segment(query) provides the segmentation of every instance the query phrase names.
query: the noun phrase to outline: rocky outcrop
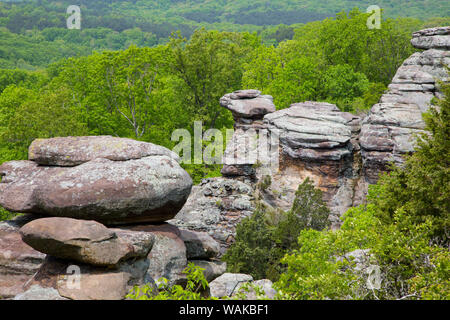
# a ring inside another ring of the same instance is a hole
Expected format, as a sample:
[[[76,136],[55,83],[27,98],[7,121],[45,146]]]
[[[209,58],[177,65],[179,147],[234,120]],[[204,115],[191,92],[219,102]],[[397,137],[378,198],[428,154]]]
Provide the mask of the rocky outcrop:
[[[267,109],[263,119],[243,125],[246,119],[237,119],[235,126],[235,133],[225,152],[223,175],[234,179],[238,176],[245,177],[257,183],[263,181],[268,178],[269,184],[264,187],[264,200],[273,207],[289,210],[292,205],[296,190],[301,182],[309,176],[324,193],[324,200],[328,202],[334,214],[332,218],[337,225],[339,216],[351,206],[353,202],[352,187],[359,174],[359,167],[354,165],[356,156],[359,151],[359,146],[357,140],[360,129],[360,118],[348,113],[342,112],[334,105],[326,103],[310,102],[293,104],[290,108],[273,112]],[[252,103],[252,99],[248,98],[240,104],[247,103],[247,112],[252,107],[258,109],[258,102]],[[342,194],[348,198],[345,202],[339,201],[335,198],[342,198]]]
[[[438,81],[448,81],[448,75],[444,65],[450,65],[450,26],[442,28],[433,28],[419,31],[413,34],[412,44],[417,48],[425,51],[415,53],[402,64],[393,79],[388,91],[382,96],[379,104],[374,105],[369,114],[363,121],[360,138],[363,167],[362,177],[365,185],[375,183],[378,179],[380,173],[388,171],[390,162],[400,165],[404,162],[404,155],[414,151],[415,135],[422,133],[425,125],[421,114],[427,111],[433,98],[441,97]]]
[[[123,231],[116,232],[95,221],[89,221],[66,218],[44,218],[35,220],[27,224],[20,229],[22,240],[36,250],[58,258],[72,260],[97,266],[113,266],[117,264],[121,261],[133,258],[143,258],[148,254],[154,243],[154,235],[150,233],[129,232]]]
[[[234,240],[236,226],[243,218],[251,215],[254,210],[254,190],[249,180],[247,183],[232,179],[226,178],[212,178],[203,180],[199,185],[192,188],[192,192],[185,205],[175,218],[175,219],[168,221],[181,229],[199,232],[204,232],[216,240],[220,245],[220,256]]]
[[[255,90],[245,90],[225,95],[221,100],[221,105],[232,112],[235,120],[235,133],[224,154],[222,175],[234,179],[248,179],[256,185],[263,186],[262,198],[268,205],[285,210],[290,209],[298,185],[309,176],[323,192],[324,198],[332,212],[331,218],[334,227],[338,227],[340,223],[339,217],[351,207],[364,202],[369,184],[377,183],[380,173],[388,171],[391,162],[401,166],[405,155],[414,151],[415,135],[424,132],[425,125],[421,114],[428,110],[430,103],[434,97],[440,97],[439,81],[448,81],[448,75],[444,66],[450,64],[450,27],[424,29],[415,33],[411,42],[416,48],[426,50],[414,54],[404,62],[393,79],[389,89],[364,119],[339,110],[336,106],[327,103],[309,102],[297,103],[284,110],[274,111],[272,106],[267,107],[273,99]]]
[[[48,139],[48,148],[44,147],[45,139],[30,148],[30,153],[38,152],[40,161],[55,164],[59,162],[58,158],[64,158],[64,144],[67,139],[67,149],[69,153],[83,153],[85,149],[81,143],[86,141],[88,152],[85,158],[86,162],[73,167],[44,166],[32,161],[14,161],[5,163],[0,166],[0,174],[3,178],[0,184],[0,205],[12,212],[32,213],[47,216],[68,217],[78,219],[94,220],[107,224],[117,224],[146,222],[159,223],[173,218],[185,203],[192,187],[192,180],[186,171],[182,169],[175,159],[166,155],[147,155],[151,153],[171,153],[151,144],[141,150],[143,158],[133,159],[139,155],[136,148],[117,148],[122,151],[130,150],[131,154],[123,155],[123,159],[130,158],[130,160],[119,161],[95,157],[108,155],[106,150],[111,139],[102,140],[97,137],[82,137],[80,141],[69,138]],[[130,142],[126,138],[122,145],[126,145]],[[120,145],[121,140],[115,139],[116,145]],[[80,158],[72,164],[78,163]],[[47,148],[52,152],[46,152]]]
[[[178,156],[162,147],[126,139],[107,137],[69,137],[34,141],[30,148],[30,161],[9,161],[1,165],[0,204],[11,211],[31,213],[29,215],[0,224],[0,297],[21,300],[44,298],[54,300],[68,299],[77,300],[115,300],[124,299],[132,287],[149,283],[157,294],[156,282],[162,277],[167,278],[170,285],[187,283],[184,271],[190,260],[206,266],[205,275],[212,280],[225,272],[225,265],[213,261],[219,253],[219,244],[206,234],[186,231],[182,234],[176,226],[163,222],[174,217],[186,201],[192,186],[192,180],[178,163]]]

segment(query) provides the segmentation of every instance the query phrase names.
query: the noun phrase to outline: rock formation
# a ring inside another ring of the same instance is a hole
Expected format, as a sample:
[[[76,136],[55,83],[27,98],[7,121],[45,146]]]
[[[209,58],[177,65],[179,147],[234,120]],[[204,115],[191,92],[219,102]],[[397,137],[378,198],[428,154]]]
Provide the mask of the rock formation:
[[[393,162],[398,165],[403,164],[403,155],[413,152],[415,139],[413,135],[422,133],[425,125],[421,114],[427,110],[434,97],[441,98],[438,81],[448,81],[448,76],[445,66],[450,65],[450,27],[442,27],[423,30],[414,33],[411,42],[417,49],[425,49],[425,51],[415,53],[404,62],[394,77],[388,91],[382,96],[379,104],[374,105],[368,117],[363,120],[361,131],[360,140],[363,169],[364,184],[371,184],[376,182],[380,173],[388,170],[389,163]]]
[[[225,272],[225,265],[215,261],[220,251],[220,245],[207,234],[190,231],[182,232],[175,226],[164,222],[174,217],[185,203],[192,187],[192,180],[178,163],[179,157],[163,147],[127,139],[108,137],[70,137],[66,138],[40,139],[33,142],[29,150],[29,160],[8,162],[1,165],[0,205],[12,211],[28,214],[0,224],[0,298],[14,298],[20,300],[47,298],[53,300],[67,299],[82,300],[110,300],[123,299],[134,285],[153,284],[156,293],[156,281],[162,277],[168,278],[170,284],[182,284],[186,282],[186,276],[183,272],[189,261],[205,267],[205,274],[211,281]]]
[[[330,103],[308,102],[296,103],[286,109],[277,111],[272,98],[256,90],[241,90],[225,95],[220,101],[221,105],[232,112],[235,122],[235,132],[224,154],[223,177],[207,179],[192,188],[192,180],[179,164],[179,157],[168,149],[153,144],[112,137],[72,137],[35,140],[29,147],[29,161],[12,161],[0,165],[0,205],[8,210],[27,214],[0,224],[0,298],[22,300],[43,298],[52,300],[71,299],[124,299],[132,286],[148,283],[154,286],[160,277],[168,278],[170,284],[184,284],[187,276],[182,272],[190,261],[205,269],[204,273],[211,285],[211,295],[217,297],[236,296],[245,283],[257,284],[270,298],[276,294],[268,280],[253,281],[252,276],[226,273],[226,265],[218,260],[234,239],[237,223],[254,212],[257,199],[276,209],[290,210],[298,185],[309,176],[321,191],[332,212],[331,219],[335,228],[339,226],[339,217],[349,208],[363,202],[369,185],[377,181],[380,173],[388,170],[389,163],[403,164],[403,155],[413,152],[415,135],[425,131],[421,114],[427,110],[434,97],[440,97],[439,81],[449,81],[445,66],[450,64],[450,27],[425,29],[413,34],[412,45],[425,51],[414,53],[399,69],[387,91],[364,119],[340,110]],[[249,297],[256,297],[254,290]]]
[[[39,214],[45,216],[55,216],[98,221],[109,225],[116,224],[146,222],[158,223],[173,218],[185,203],[192,186],[192,179],[178,164],[178,156],[172,154],[168,149],[148,143],[132,142],[133,140],[108,137],[85,137],[75,138],[69,137],[44,140],[39,140],[30,146],[30,157],[39,161],[14,161],[5,163],[0,166],[0,174],[2,178],[0,185],[0,205],[12,212]],[[107,151],[110,145],[113,151]]]
[[[295,192],[299,184],[307,177],[311,178],[323,192],[324,198],[332,212],[331,219],[335,228],[340,224],[339,218],[348,208],[363,203],[369,185],[377,182],[380,173],[388,171],[391,162],[401,166],[405,154],[413,152],[414,148],[415,134],[423,132],[425,125],[421,114],[427,110],[434,97],[440,97],[438,81],[449,81],[445,65],[450,65],[450,26],[423,30],[415,33],[411,42],[415,47],[426,51],[415,53],[404,62],[393,79],[388,91],[383,95],[379,103],[374,105],[367,117],[363,119],[348,113],[342,112],[335,106],[327,103],[309,102],[297,103],[284,110],[275,111],[271,96],[265,96],[255,90],[243,90],[225,95],[220,101],[221,105],[232,112],[235,120],[235,133],[225,152],[223,176],[234,179],[251,179],[254,184],[264,182],[264,200],[273,207],[288,210],[292,204]]]
[[[183,229],[206,233],[220,243],[220,254],[223,254],[226,249],[234,240],[236,226],[243,218],[251,215],[254,210],[254,190],[249,179],[246,183],[232,178],[212,178],[203,180],[199,185],[193,187],[191,194],[185,205],[175,218],[169,222]]]

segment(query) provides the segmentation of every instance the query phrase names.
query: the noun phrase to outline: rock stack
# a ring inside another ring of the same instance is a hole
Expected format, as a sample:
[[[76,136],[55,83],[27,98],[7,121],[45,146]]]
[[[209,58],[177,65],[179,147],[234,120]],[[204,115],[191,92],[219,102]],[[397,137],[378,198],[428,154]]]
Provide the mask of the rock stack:
[[[184,205],[191,191],[192,181],[188,173],[179,166],[178,156],[167,149],[153,144],[106,136],[93,137],[72,137],[35,140],[29,147],[29,161],[11,161],[0,166],[0,205],[11,211],[27,214],[0,224],[0,297],[20,299],[43,299],[106,300],[123,299],[133,285],[153,284],[161,277],[167,278],[171,284],[182,284],[187,280],[183,271],[190,260],[206,269],[207,278],[211,280],[225,272],[225,265],[212,261],[219,255],[219,244],[206,234],[181,230],[165,221],[172,219]]]
[[[362,152],[364,183],[369,184],[376,183],[380,173],[388,170],[389,163],[393,162],[398,165],[402,164],[404,160],[403,156],[414,151],[415,134],[423,132],[425,124],[422,118],[422,113],[427,111],[433,98],[440,98],[439,81],[445,82],[449,80],[445,66],[450,66],[450,27],[441,27],[422,30],[414,33],[411,42],[413,46],[424,51],[415,53],[405,61],[398,70],[391,83],[388,92],[381,97],[380,103],[373,106],[368,117],[364,119],[362,126],[360,140]]]
[[[298,185],[307,177],[311,177],[324,192],[324,198],[335,213],[334,218],[336,223],[339,215],[352,205],[351,188],[358,176],[358,168],[354,168],[354,159],[359,149],[357,140],[360,128],[360,119],[349,113],[341,112],[334,104],[311,102],[297,103],[286,109],[276,111],[270,96],[263,96],[255,90],[244,90],[227,95],[221,99],[221,105],[232,111],[236,122],[234,135],[224,154],[224,168],[221,173],[228,178],[245,177],[261,182],[268,176],[271,185],[265,188],[266,202],[276,208],[287,210],[291,207]],[[348,198],[346,202],[336,201],[336,197],[342,198],[343,193]]]

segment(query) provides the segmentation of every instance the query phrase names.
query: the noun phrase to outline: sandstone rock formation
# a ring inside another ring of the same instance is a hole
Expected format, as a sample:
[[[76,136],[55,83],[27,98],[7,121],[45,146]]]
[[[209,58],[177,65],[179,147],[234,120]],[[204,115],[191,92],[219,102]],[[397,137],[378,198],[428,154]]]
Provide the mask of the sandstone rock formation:
[[[175,219],[168,221],[182,229],[206,233],[217,241],[220,245],[220,253],[221,255],[234,240],[236,226],[243,218],[251,215],[254,210],[254,198],[253,194],[254,190],[249,181],[247,183],[232,179],[224,178],[212,178],[203,180],[201,184],[192,188],[192,192],[185,205],[175,218]]]
[[[267,194],[266,201],[275,208],[290,210],[298,185],[309,176],[324,193],[324,198],[334,212],[333,220],[337,225],[339,215],[352,205],[352,187],[359,175],[358,166],[354,164],[356,155],[359,151],[359,146],[357,141],[360,128],[360,119],[352,114],[342,112],[334,105],[326,103],[305,102],[293,104],[290,108],[269,113],[258,123],[253,122],[247,125],[242,125],[240,120],[236,121],[234,135],[225,152],[223,175],[234,179],[238,176],[250,178],[254,182],[263,181],[266,177],[270,177],[270,186],[265,190]],[[241,104],[249,103],[247,110],[258,107],[257,103],[253,103],[251,99],[241,100]],[[343,194],[348,198],[345,202],[340,201]]]
[[[44,166],[32,161],[14,161],[5,163],[0,166],[0,174],[3,178],[0,184],[0,205],[12,212],[32,213],[47,216],[69,217],[79,219],[94,220],[107,224],[117,224],[146,222],[159,223],[173,218],[185,203],[192,187],[192,180],[186,171],[182,169],[174,158],[166,155],[148,155],[152,154],[163,153],[171,154],[169,150],[151,144],[139,143],[140,150],[127,139],[121,144],[121,139],[115,139],[113,144],[111,138],[95,137],[82,137],[80,141],[70,137],[39,141],[30,147],[30,154],[39,154],[38,159],[42,162],[56,164],[65,157],[63,152],[68,151],[70,155],[68,159],[74,154],[87,152],[83,160],[88,161],[74,167]],[[114,157],[116,149],[120,151],[130,151],[130,155],[122,154],[122,158]],[[108,154],[107,149],[112,143],[113,151]],[[117,160],[110,160],[97,157],[108,156]],[[72,164],[81,162],[80,157]],[[133,147],[118,148],[117,146],[129,146]],[[83,147],[83,143],[87,143],[87,148]],[[140,155],[144,157],[134,159]],[[48,146],[44,147],[46,141]]]
[[[1,165],[0,204],[11,211],[31,213],[25,216],[0,224],[0,297],[21,300],[35,299],[110,300],[124,299],[134,285],[150,284],[157,294],[156,282],[162,277],[168,278],[170,284],[185,284],[186,276],[183,272],[190,260],[206,266],[205,274],[211,281],[225,272],[225,265],[214,261],[219,253],[219,244],[206,234],[187,231],[182,234],[177,227],[163,222],[174,217],[185,202],[191,190],[192,180],[178,163],[178,157],[163,147],[131,140],[108,137],[69,137],[34,141],[30,148],[30,161],[11,161]],[[115,226],[107,228],[103,223]]]
[[[311,178],[324,193],[324,198],[332,212],[331,218],[334,227],[338,227],[340,223],[339,217],[350,207],[361,204],[365,199],[369,184],[376,183],[380,173],[388,171],[390,162],[400,165],[404,162],[403,156],[414,151],[415,134],[424,132],[423,112],[427,111],[433,97],[441,97],[438,81],[449,81],[445,65],[450,65],[450,26],[423,30],[414,33],[411,43],[417,48],[426,50],[415,53],[404,62],[393,79],[388,91],[381,98],[380,102],[373,107],[367,117],[363,119],[348,113],[342,112],[335,106],[327,103],[309,102],[297,103],[284,110],[274,111],[270,103],[272,99],[255,90],[245,90],[225,95],[221,100],[221,105],[231,111],[235,119],[235,130],[234,135],[224,154],[222,175],[234,179],[250,179],[255,184],[264,183],[263,200],[274,207],[288,210],[292,204],[295,192],[299,184],[307,177]]]

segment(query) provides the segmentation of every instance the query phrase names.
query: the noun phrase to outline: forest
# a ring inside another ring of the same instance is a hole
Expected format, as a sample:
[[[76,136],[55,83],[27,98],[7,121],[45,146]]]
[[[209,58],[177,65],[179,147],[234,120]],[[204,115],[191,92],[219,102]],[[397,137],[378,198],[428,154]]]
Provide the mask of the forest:
[[[178,0],[130,1],[80,0],[82,15],[82,30],[68,30],[65,26],[69,1],[34,0],[0,2],[0,163],[26,158],[29,145],[34,139],[64,136],[109,135],[150,142],[172,149],[176,144],[169,133],[181,128],[194,132],[194,121],[202,121],[204,130],[215,128],[223,131],[234,126],[230,112],[219,106],[219,99],[226,93],[241,89],[256,89],[273,97],[277,109],[288,108],[293,102],[318,101],[336,104],[340,110],[364,116],[380,99],[402,62],[417,50],[410,43],[412,32],[426,28],[450,25],[450,3],[441,0],[415,1],[378,1],[383,10],[382,29],[367,29],[366,22],[369,16],[365,11],[371,1],[336,0],[323,2],[286,0],[272,1],[222,1]],[[415,293],[417,299],[449,299],[448,206],[449,186],[449,105],[450,93],[448,85],[440,102],[441,112],[431,111],[426,122],[433,135],[424,137],[417,154],[410,157],[405,168],[396,168],[371,189],[367,205],[351,209],[345,216],[342,230],[331,232],[326,224],[313,228],[295,219],[303,206],[296,203],[278,224],[268,224],[266,210],[262,206],[253,217],[245,220],[238,230],[237,242],[225,257],[232,272],[244,272],[273,279],[284,299],[398,299]],[[384,291],[355,293],[358,279],[345,269],[345,262],[330,262],[329,257],[338,252],[360,247],[371,247],[382,268],[390,270],[389,286]],[[183,165],[197,185],[205,178],[220,176],[221,165],[189,165]],[[318,199],[313,188],[307,182],[299,188],[298,199],[305,192]],[[435,178],[429,191],[423,188],[420,183],[432,172]],[[0,221],[15,215],[0,209]],[[252,248],[250,239],[260,239],[261,246]],[[165,298],[177,298],[169,294]]]

